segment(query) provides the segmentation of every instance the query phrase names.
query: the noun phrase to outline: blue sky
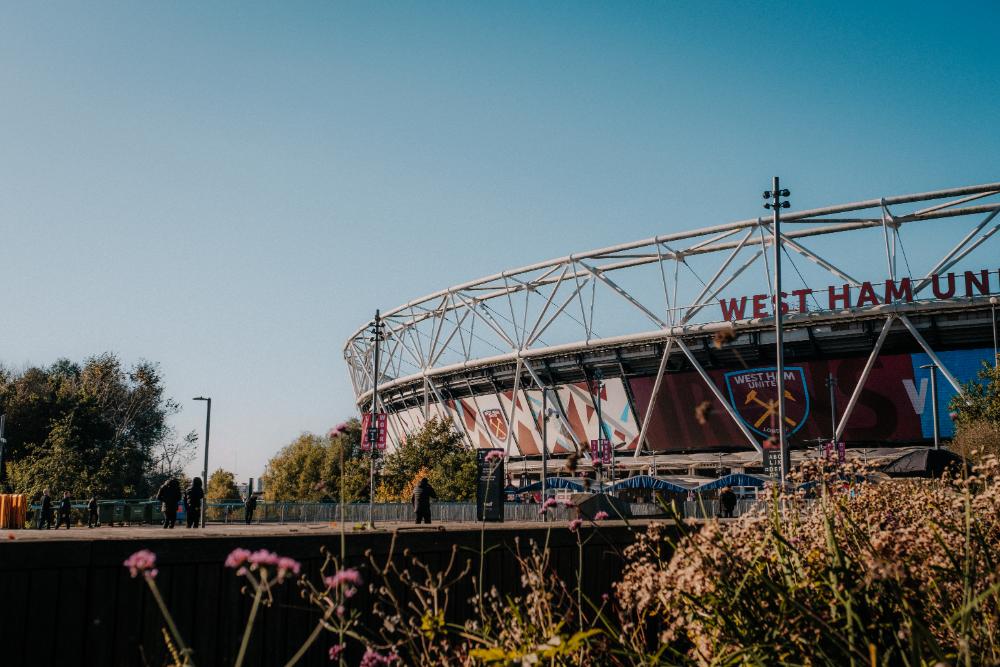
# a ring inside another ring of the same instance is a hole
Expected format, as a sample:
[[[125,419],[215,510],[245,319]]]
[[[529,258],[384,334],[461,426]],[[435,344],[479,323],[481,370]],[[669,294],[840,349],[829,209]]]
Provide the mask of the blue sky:
[[[280,3],[49,3],[7,4],[0,25],[0,274],[3,285],[0,361],[14,367],[113,351],[129,362],[144,358],[160,362],[169,393],[185,405],[175,424],[180,431],[203,428],[203,408],[187,399],[200,393],[213,396],[212,462],[256,478],[269,456],[303,430],[322,431],[353,413],[350,384],[341,357],[342,341],[378,307],[387,308],[451,284],[556,255],[759,214],[759,194],[776,172],[792,190],[795,208],[1000,180],[1000,48],[995,34],[1000,4],[982,3]]]

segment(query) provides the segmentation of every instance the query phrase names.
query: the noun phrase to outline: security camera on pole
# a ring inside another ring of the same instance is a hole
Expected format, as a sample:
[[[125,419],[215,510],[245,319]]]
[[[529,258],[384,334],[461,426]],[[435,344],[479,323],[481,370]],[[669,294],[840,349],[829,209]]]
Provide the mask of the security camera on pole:
[[[778,412],[777,417],[777,442],[781,460],[780,478],[782,486],[785,485],[790,466],[790,459],[788,447],[785,437],[785,404],[782,307],[781,262],[780,209],[790,207],[790,202],[781,200],[790,196],[790,190],[779,188],[779,179],[776,175],[773,179],[772,189],[764,192],[763,197],[767,202],[764,207],[773,211],[774,263],[775,267],[774,282],[774,302],[776,345],[776,387]]]

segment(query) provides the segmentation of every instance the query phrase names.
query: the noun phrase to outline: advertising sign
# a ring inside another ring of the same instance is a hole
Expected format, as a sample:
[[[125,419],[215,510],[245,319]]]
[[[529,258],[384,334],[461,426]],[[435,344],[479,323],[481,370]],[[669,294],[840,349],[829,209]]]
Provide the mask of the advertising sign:
[[[484,521],[502,522],[504,518],[504,467],[503,450],[497,449],[477,449],[477,520]],[[487,460],[487,456],[492,452],[497,452],[502,455],[491,460]]]
[[[365,412],[362,417],[362,434],[361,449],[364,451],[371,451],[373,442],[377,450],[383,451],[386,449],[387,435],[387,414],[382,412],[376,414],[376,421],[374,425],[371,422],[371,413]]]
[[[920,367],[931,362],[926,354],[918,353],[878,356],[841,437],[850,446],[929,442],[934,435],[929,370]],[[696,371],[665,374],[650,419],[646,441],[658,452],[683,452],[726,448],[743,449],[748,443],[743,433]],[[785,368],[786,439],[793,448],[809,441],[830,440],[831,406],[826,381],[830,374],[836,379],[836,402],[838,422],[865,365],[866,356],[801,362]],[[712,369],[706,372],[739,420],[761,441],[774,434],[777,424],[775,367]],[[992,348],[939,352],[940,360],[962,384],[975,378],[984,361],[992,362]],[[948,382],[938,382],[938,418],[943,438],[953,435],[953,422],[948,417],[948,404],[956,392]],[[655,377],[631,377],[629,381],[642,424]],[[710,406],[710,410],[695,410],[701,403]]]

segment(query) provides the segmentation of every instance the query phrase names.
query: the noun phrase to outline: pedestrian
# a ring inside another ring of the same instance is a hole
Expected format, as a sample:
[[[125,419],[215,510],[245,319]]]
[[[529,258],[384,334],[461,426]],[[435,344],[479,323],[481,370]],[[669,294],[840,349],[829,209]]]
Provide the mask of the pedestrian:
[[[199,528],[202,508],[202,502],[205,496],[201,478],[196,476],[184,494],[184,499],[186,515],[186,523],[188,528]]]
[[[257,499],[255,494],[248,491],[248,494],[244,502],[245,516],[245,522],[248,526],[252,523],[254,511],[255,511],[257,503]]]
[[[155,499],[161,500],[163,515],[163,527],[173,529],[175,526],[177,515],[178,504],[181,499],[180,483],[177,479],[172,478],[165,481],[159,489]]]
[[[37,523],[38,529],[41,529],[44,523],[47,530],[52,528],[53,513],[51,499],[49,494],[49,490],[46,487],[43,491],[41,499],[41,506],[39,512]]]
[[[69,491],[64,491],[59,507],[59,515],[56,530],[65,522],[67,530],[70,528],[70,515],[72,507]]]
[[[98,508],[98,502],[96,496],[96,494],[92,493],[87,505],[88,511],[88,528],[99,527]]]
[[[420,524],[422,521],[427,524],[431,523],[430,501],[437,498],[437,495],[427,478],[421,478],[413,493],[412,502],[416,517],[416,523]]]
[[[737,502],[737,496],[729,486],[723,488],[719,498],[721,509],[721,516],[725,518],[731,518],[734,516],[734,512]]]

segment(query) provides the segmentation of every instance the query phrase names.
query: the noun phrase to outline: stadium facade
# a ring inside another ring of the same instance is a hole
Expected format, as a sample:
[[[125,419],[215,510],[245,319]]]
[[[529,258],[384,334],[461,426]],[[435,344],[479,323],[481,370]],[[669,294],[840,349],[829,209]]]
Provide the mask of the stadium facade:
[[[588,444],[602,435],[614,444],[616,465],[637,471],[649,467],[690,472],[707,467],[749,470],[760,466],[761,444],[774,432],[776,409],[773,308],[780,303],[785,324],[786,435],[796,458],[835,436],[855,455],[878,456],[910,446],[925,446],[933,438],[930,372],[937,372],[939,432],[946,438],[953,432],[948,403],[985,363],[997,363],[996,314],[1000,284],[999,236],[1000,182],[883,198],[784,214],[780,245],[784,278],[781,299],[772,298],[774,238],[770,217],[741,220],[566,256],[453,286],[386,311],[378,375],[378,407],[387,412],[390,447],[399,447],[410,433],[431,417],[451,417],[471,448],[503,448],[526,474],[536,470],[544,442],[554,458],[577,452],[585,469],[591,462]],[[371,408],[374,346],[368,324],[350,336],[343,349],[360,410]]]

